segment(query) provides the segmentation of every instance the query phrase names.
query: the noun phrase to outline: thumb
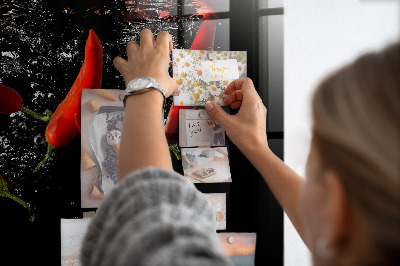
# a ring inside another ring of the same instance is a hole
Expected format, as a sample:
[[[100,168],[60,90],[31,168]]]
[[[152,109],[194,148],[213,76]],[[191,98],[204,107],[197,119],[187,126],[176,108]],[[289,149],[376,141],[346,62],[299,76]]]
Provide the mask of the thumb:
[[[214,118],[226,129],[225,125],[227,124],[225,123],[231,119],[230,115],[223,110],[218,104],[211,102],[207,102],[205,108],[206,106],[206,111]]]

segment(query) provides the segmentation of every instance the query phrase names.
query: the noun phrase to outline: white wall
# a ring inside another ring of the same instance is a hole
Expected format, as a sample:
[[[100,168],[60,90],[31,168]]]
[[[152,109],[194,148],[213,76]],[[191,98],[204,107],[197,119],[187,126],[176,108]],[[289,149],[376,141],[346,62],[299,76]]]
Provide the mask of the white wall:
[[[326,74],[352,60],[366,51],[380,49],[389,43],[400,39],[400,0],[338,0],[334,1],[322,0],[288,0],[284,2],[285,12],[284,31],[285,55],[284,70],[285,80],[285,107],[285,148],[284,153],[285,161],[298,173],[304,177],[306,161],[309,149],[311,124],[310,113],[310,100],[312,91],[318,83]],[[285,234],[284,238],[285,244],[285,265],[311,265],[310,254],[297,234],[289,220],[285,216]]]

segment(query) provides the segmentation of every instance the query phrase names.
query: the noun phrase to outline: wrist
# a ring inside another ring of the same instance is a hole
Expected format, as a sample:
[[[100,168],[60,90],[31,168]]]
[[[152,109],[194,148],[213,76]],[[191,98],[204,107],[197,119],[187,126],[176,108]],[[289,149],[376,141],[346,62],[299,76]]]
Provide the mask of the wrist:
[[[265,138],[254,138],[251,142],[248,138],[245,145],[240,149],[244,155],[250,159],[253,155],[258,156],[265,154],[271,153],[272,152],[269,147],[266,135]]]
[[[141,77],[135,78],[129,81],[126,87],[124,94],[124,105],[126,105],[126,99],[130,96],[134,94],[136,95],[149,92],[149,91],[158,90],[161,94],[165,102],[166,94],[164,89],[161,85],[157,80],[149,76],[143,76]]]
[[[150,90],[148,91],[144,91],[144,92],[131,95],[126,98],[126,107],[130,107],[149,108],[163,108],[164,102],[164,98],[160,91],[156,90]]]

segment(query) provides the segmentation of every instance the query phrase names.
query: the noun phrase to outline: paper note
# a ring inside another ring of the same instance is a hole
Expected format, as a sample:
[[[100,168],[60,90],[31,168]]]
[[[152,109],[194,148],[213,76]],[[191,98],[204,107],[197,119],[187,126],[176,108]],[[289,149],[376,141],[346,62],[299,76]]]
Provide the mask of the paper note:
[[[239,78],[238,63],[236,59],[228,59],[226,60],[217,60],[200,62],[199,67],[201,70],[203,75],[199,78],[205,82],[216,81],[227,80],[231,81]]]

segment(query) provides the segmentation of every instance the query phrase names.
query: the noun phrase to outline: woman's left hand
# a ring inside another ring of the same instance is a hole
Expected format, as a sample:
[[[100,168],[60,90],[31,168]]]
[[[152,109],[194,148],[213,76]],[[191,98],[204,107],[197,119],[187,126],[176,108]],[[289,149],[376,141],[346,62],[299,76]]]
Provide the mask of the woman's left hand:
[[[158,35],[156,41],[150,29],[143,29],[140,34],[140,45],[132,41],[127,44],[127,53],[128,61],[118,56],[114,60],[114,65],[124,78],[126,86],[133,79],[141,77],[153,77],[164,89],[167,97],[177,92],[178,86],[168,72],[169,62],[169,53],[172,49],[172,38],[170,34],[162,30]]]

